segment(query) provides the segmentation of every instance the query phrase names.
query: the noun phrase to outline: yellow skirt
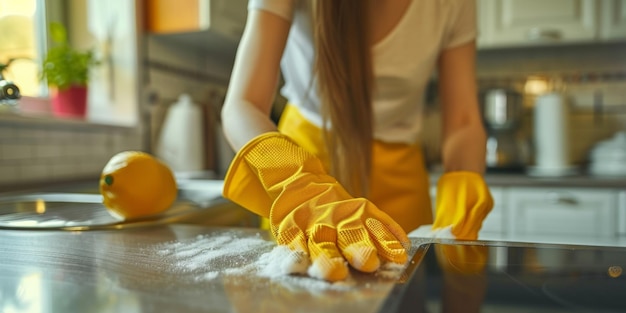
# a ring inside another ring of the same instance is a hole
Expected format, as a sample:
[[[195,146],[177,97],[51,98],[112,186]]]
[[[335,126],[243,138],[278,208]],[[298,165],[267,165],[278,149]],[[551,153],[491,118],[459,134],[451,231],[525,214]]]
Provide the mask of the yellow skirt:
[[[433,220],[431,201],[429,191],[429,180],[420,146],[394,143],[387,143],[376,140],[373,145],[372,168],[369,200],[399,223],[405,231],[409,232],[424,224],[431,224]],[[287,105],[281,117],[278,127],[280,132],[291,137],[302,147],[319,157],[328,170],[329,158],[325,148],[321,129],[306,120],[293,105]],[[269,224],[267,219],[263,219],[262,228],[269,229]]]

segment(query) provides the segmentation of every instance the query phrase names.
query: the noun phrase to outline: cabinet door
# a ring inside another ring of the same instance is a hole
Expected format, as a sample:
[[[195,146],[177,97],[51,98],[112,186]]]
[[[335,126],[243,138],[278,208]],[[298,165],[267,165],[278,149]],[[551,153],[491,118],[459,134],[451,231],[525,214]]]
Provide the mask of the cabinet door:
[[[484,234],[506,234],[505,228],[506,214],[506,206],[504,194],[505,192],[504,188],[500,187],[489,187],[494,201],[494,206],[483,222],[483,224],[479,233],[479,237]]]
[[[538,45],[539,44],[569,42],[583,41],[595,39],[598,31],[596,14],[597,10],[597,2],[592,0],[479,0],[479,32],[478,43],[481,47]]]
[[[626,236],[626,190],[624,190],[619,193],[619,199],[618,201],[619,203],[617,207],[617,233],[621,236]]]
[[[626,0],[605,0],[601,2],[601,38],[606,40],[621,39],[626,39]]]
[[[517,188],[509,191],[508,195],[509,221],[509,226],[512,235],[532,236],[545,235],[587,237],[600,237],[617,236],[617,192],[609,190],[554,188]]]
[[[227,38],[238,40],[243,32],[247,16],[247,0],[151,0],[146,3],[146,20],[147,30],[152,33],[165,34],[205,31],[211,31]],[[198,37],[197,40],[207,40],[202,37]]]

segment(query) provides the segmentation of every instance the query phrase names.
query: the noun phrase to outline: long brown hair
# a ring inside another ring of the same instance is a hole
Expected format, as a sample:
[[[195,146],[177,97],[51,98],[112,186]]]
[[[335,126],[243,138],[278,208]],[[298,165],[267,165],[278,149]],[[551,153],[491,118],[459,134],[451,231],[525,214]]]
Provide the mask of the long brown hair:
[[[368,1],[358,0],[312,0],[312,18],[316,56],[314,68],[317,75],[322,114],[325,124],[324,138],[331,163],[331,172],[354,196],[366,196],[368,191],[372,154],[372,145],[373,135],[371,99],[374,86],[370,40],[369,41]]]

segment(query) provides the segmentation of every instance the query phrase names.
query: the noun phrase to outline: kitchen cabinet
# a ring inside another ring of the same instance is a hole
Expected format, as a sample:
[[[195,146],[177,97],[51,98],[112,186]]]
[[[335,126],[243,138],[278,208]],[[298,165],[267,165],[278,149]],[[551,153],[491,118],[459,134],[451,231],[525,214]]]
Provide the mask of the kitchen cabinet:
[[[626,38],[626,0],[605,0],[601,2],[601,30],[600,35],[602,39],[611,40]]]
[[[161,38],[168,39],[176,44],[191,48],[200,49],[207,52],[214,52],[233,56],[244,29],[247,16],[247,0],[153,0],[146,2],[146,30],[148,34]]]
[[[479,32],[478,43],[479,47],[524,46],[552,43],[564,43],[588,41],[596,39],[598,32],[598,2],[594,0],[553,0],[549,1],[535,0],[479,0],[478,4],[479,26]],[[616,6],[621,6],[623,1],[612,4]]]
[[[626,190],[619,192],[618,201],[619,203],[617,207],[617,233],[621,236],[626,236]]]
[[[494,202],[494,206],[484,221],[481,229],[480,234],[497,233],[505,233],[505,223],[507,219],[507,213],[505,205],[505,188],[499,187],[491,187],[490,189]]]
[[[483,222],[478,239],[489,240],[548,240],[552,240],[563,243],[591,243],[602,244],[626,241],[626,191],[623,187],[626,180],[616,180],[588,177],[541,179],[518,175],[487,175],[486,179],[494,200],[494,206]],[[437,189],[436,183],[438,179],[435,174],[432,180],[430,193],[433,200],[433,214],[436,214],[435,200]]]
[[[618,192],[611,190],[580,188],[511,188],[508,192],[506,204],[509,215],[508,222],[508,230],[511,236],[544,235],[589,237],[605,237],[616,236],[618,232],[618,209],[617,205],[618,197]]]
[[[147,30],[152,33],[169,33],[203,31],[210,31],[235,40],[238,40],[242,34],[247,14],[247,0],[154,0],[146,2],[147,10]]]

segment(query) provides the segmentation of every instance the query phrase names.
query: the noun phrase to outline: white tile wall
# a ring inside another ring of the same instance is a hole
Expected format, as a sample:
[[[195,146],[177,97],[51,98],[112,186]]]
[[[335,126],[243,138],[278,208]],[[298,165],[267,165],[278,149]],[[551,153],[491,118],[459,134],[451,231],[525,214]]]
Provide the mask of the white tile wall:
[[[0,191],[14,189],[20,186],[25,186],[50,182],[91,179],[97,180],[104,165],[115,153],[126,150],[143,150],[142,142],[138,130],[131,128],[111,127],[85,124],[81,125],[66,125],[58,121],[47,124],[18,121],[2,121],[0,123]]]

